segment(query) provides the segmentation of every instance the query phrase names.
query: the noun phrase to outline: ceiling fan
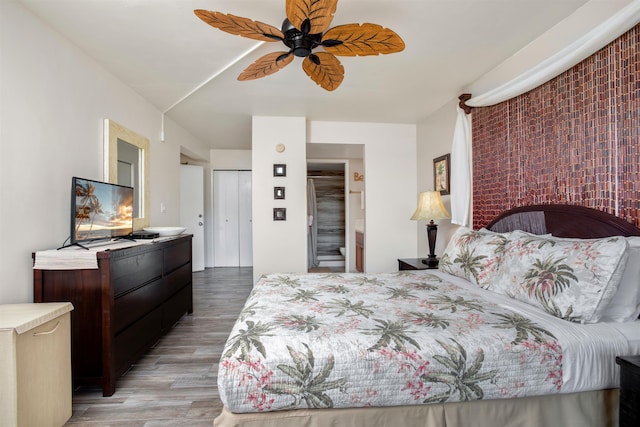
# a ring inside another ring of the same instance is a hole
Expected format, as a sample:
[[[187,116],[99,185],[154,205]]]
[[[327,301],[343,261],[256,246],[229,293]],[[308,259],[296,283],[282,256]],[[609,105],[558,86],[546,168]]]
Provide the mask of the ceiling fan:
[[[340,25],[327,30],[333,18],[339,0],[286,0],[286,17],[280,30],[268,24],[235,15],[198,9],[193,12],[206,23],[228,33],[266,42],[281,41],[288,47],[288,51],[274,52],[263,56],[250,65],[239,75],[238,80],[243,81],[265,77],[278,71],[293,61],[294,56],[304,57],[302,67],[305,72],[316,84],[329,91],[335,90],[344,80],[344,68],[336,56],[361,56],[396,53],[402,51],[405,46],[403,40],[393,31],[376,24],[369,23]],[[322,47],[323,51],[313,52],[317,47]]]

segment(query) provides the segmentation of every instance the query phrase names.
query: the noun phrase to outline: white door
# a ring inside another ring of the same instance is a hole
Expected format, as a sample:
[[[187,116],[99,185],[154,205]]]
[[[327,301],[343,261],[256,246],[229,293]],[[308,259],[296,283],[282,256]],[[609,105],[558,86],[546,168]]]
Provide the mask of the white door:
[[[214,187],[213,191],[214,207],[214,267],[220,267],[239,266],[239,214],[238,171],[214,171]]]
[[[251,171],[229,171],[214,171],[213,175],[214,225],[214,267],[225,267],[252,266],[252,236]]]
[[[239,263],[240,267],[252,266],[252,190],[251,171],[239,171],[238,191],[239,195]]]
[[[186,227],[186,233],[193,235],[192,246],[192,271],[199,271],[204,270],[204,171],[202,167],[190,165],[181,165],[180,194],[180,223],[182,227]]]

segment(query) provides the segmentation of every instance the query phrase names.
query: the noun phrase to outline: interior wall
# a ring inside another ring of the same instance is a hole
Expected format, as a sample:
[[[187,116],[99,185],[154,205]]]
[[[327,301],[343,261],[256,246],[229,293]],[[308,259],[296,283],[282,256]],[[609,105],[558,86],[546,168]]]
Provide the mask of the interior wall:
[[[211,150],[211,165],[213,169],[220,170],[251,170],[252,166],[252,151],[248,150],[214,149],[216,150]]]
[[[416,194],[416,129],[414,125],[367,123],[321,122],[306,123],[303,117],[277,117],[253,116],[252,138],[254,237],[254,281],[263,274],[273,272],[305,272],[307,268],[306,203],[306,143],[347,144],[364,144],[364,162],[366,166],[365,189],[366,230],[365,267],[367,272],[397,271],[397,258],[416,257],[416,222],[408,220],[415,209]],[[273,221],[272,214],[274,207],[287,207],[287,221]],[[283,163],[287,165],[287,178],[273,177],[273,163]],[[286,200],[280,201],[273,199],[273,186],[286,186]],[[285,150],[281,153],[276,151],[277,144],[285,144]]]
[[[524,47],[465,88],[460,93],[482,94],[511,80],[530,70],[567,47],[595,28],[605,20],[614,15],[636,0],[590,0],[570,15]]]
[[[307,271],[307,250],[306,173],[306,122],[304,117],[278,117],[254,116],[252,120],[252,175],[253,193],[252,197],[253,207],[253,276],[255,282],[264,274],[274,272],[295,272],[302,273]],[[286,177],[273,177],[273,164],[286,164]],[[273,208],[286,208],[286,221],[273,221]],[[275,200],[273,188],[277,186],[285,187],[285,200]],[[286,148],[281,153],[275,149],[280,143]]]
[[[432,171],[428,166],[437,155],[450,149],[456,113],[457,95],[462,93],[481,94],[519,76],[555,54],[581,37],[599,24],[625,7],[634,0],[591,0],[569,16],[513,55],[464,88],[446,105],[432,114],[418,126],[418,149],[417,156],[419,165],[427,165],[427,167],[419,166],[418,184],[419,190],[432,188]],[[436,253],[441,253],[449,238],[457,227],[448,221],[440,221]],[[427,243],[424,229],[421,224],[418,230],[419,254],[427,252]],[[450,206],[448,195],[443,200],[448,210]],[[445,226],[447,231],[443,233]]]
[[[545,84],[525,94],[497,105],[473,110],[474,228],[482,227],[500,212],[513,206],[552,203],[565,203],[581,205],[612,213],[636,225],[640,225],[640,96],[640,24],[613,42],[579,64]]]
[[[177,225],[179,221],[179,167],[180,145],[186,145],[196,152],[203,152],[201,143],[169,118],[165,119],[165,142],[160,141],[162,113],[75,47],[17,2],[4,0],[0,4],[0,91],[2,98],[0,106],[0,223],[5,225],[0,252],[0,303],[24,303],[33,301],[32,252],[60,247],[69,235],[71,183],[72,175],[103,181],[103,119],[109,118],[150,139],[150,225]],[[160,202],[167,207],[166,213],[160,213]]]
[[[417,170],[418,192],[431,191],[435,190],[433,159],[451,153],[451,148],[456,117],[456,101],[452,100],[430,116],[417,127]],[[438,231],[435,251],[437,255],[442,254],[449,240],[458,227],[448,219],[436,220]],[[418,256],[423,257],[429,253],[426,229],[427,221],[418,221]],[[446,209],[450,214],[451,210],[451,195],[443,195],[442,199]],[[418,202],[418,195],[416,195],[414,210]]]
[[[365,271],[370,272],[396,271],[398,267],[397,258],[416,257],[417,239],[416,222],[409,219],[415,208],[417,199],[416,142],[416,125],[369,123],[324,122],[314,121],[309,123],[307,143],[344,144],[364,144],[363,160],[366,170],[364,184],[366,220],[365,255]]]

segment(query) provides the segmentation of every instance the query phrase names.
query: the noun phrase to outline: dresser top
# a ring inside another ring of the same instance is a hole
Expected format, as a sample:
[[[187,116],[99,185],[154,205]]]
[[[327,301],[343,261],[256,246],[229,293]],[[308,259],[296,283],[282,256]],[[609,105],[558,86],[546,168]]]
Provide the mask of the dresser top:
[[[59,303],[34,303],[12,304],[4,304],[0,305],[0,330],[13,330],[18,334],[22,334],[64,314],[73,310],[73,305],[68,302],[61,302]]]

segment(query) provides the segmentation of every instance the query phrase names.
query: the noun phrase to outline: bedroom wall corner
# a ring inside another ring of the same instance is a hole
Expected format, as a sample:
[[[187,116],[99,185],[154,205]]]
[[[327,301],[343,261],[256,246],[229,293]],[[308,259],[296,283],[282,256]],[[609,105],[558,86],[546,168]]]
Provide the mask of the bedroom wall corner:
[[[202,151],[203,145],[173,122],[167,120],[167,137],[164,143],[160,142],[161,112],[46,24],[18,1],[0,1],[0,89],[3,98],[0,104],[1,139],[0,150],[0,178],[2,199],[0,203],[0,218],[3,224],[11,224],[4,231],[0,254],[0,304],[33,302],[32,252],[59,247],[69,235],[71,176],[103,180],[103,119],[109,118],[150,139],[150,220],[153,225],[176,225],[179,221],[179,186],[172,184],[179,182],[179,153],[181,144],[187,144],[192,151]],[[165,214],[160,214],[160,200],[169,208]]]
[[[522,48],[516,53],[492,69],[472,83],[461,92],[471,93],[475,95],[482,94],[511,80],[543,62],[574,42],[607,19],[620,11],[635,0],[589,0],[573,13]]]
[[[416,149],[417,171],[417,191],[414,202],[417,204],[419,192],[434,190],[434,182],[433,159],[451,152],[456,116],[457,99],[452,99],[418,125],[417,130],[417,145]],[[458,227],[448,219],[437,220],[438,230],[435,253],[438,255],[442,254],[451,237]],[[421,257],[429,254],[426,232],[426,221],[418,221],[417,240],[417,256]],[[447,211],[451,213],[450,195],[443,195],[442,199]]]
[[[252,122],[252,205],[253,227],[253,274],[255,283],[263,274],[275,272],[307,272],[306,199],[306,119],[302,117],[278,117],[254,116]],[[273,177],[273,164],[286,164],[286,177]],[[273,208],[286,208],[286,221],[273,221]],[[274,186],[285,186],[285,200],[274,200]],[[277,144],[283,144],[285,148],[281,153],[276,150]]]

